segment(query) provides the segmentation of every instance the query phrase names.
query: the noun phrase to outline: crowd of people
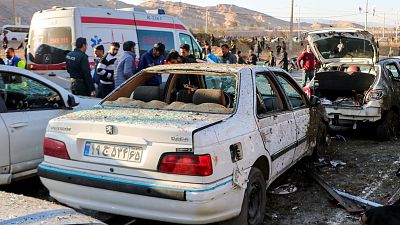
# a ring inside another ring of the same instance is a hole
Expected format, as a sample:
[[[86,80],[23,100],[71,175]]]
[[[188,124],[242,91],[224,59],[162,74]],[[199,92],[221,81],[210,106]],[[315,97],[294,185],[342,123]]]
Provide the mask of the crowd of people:
[[[98,45],[94,46],[95,63],[92,71],[86,51],[88,46],[86,38],[80,37],[75,42],[76,48],[66,55],[66,67],[71,79],[71,90],[73,94],[103,98],[113,91],[115,88],[123,83],[136,73],[148,67],[164,64],[164,62],[171,64],[182,63],[196,63],[197,61],[188,44],[181,44],[179,52],[172,50],[165,56],[166,49],[164,43],[157,43],[140,57],[138,65],[136,59],[135,51],[136,43],[132,41],[127,41],[122,44],[123,53],[117,56],[121,46],[119,42],[112,42],[107,52],[103,45]],[[264,39],[260,40],[255,39],[257,50],[250,48],[247,55],[236,48],[235,42],[231,41],[231,45],[223,44],[220,46],[222,54],[219,58],[214,54],[211,43],[215,41],[211,37],[210,44],[206,41],[203,48],[204,57],[203,60],[209,63],[238,64],[249,64],[253,65],[262,64],[273,67],[278,66],[287,71],[289,70],[289,61],[285,41],[280,45],[280,39],[276,48],[278,53],[275,55],[273,50],[266,43]],[[317,65],[317,61],[308,44],[306,49],[297,59],[297,68],[304,70],[302,82],[303,86],[313,78]],[[15,49],[4,46],[5,48],[5,59],[0,59],[0,64],[25,68],[25,62],[15,54]],[[161,75],[155,75],[146,81],[144,85],[151,86],[157,86],[161,84]],[[260,55],[267,47],[269,50],[266,61],[260,61]]]

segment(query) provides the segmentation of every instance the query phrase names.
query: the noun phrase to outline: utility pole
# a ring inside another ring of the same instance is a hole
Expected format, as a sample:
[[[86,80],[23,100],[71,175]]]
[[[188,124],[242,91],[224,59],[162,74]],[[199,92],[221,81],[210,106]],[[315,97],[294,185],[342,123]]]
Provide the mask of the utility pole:
[[[385,29],[386,17],[386,13],[384,13],[383,24],[383,38],[385,38]]]
[[[367,30],[368,26],[368,0],[366,0],[365,16],[365,30]]]
[[[396,43],[396,47],[398,43],[398,34],[399,20],[399,11],[397,11],[396,20],[396,30],[395,28],[396,35],[395,33],[396,41],[395,40]]]
[[[291,9],[290,24],[290,29],[289,33],[290,32],[288,36],[289,36],[289,50],[292,51],[293,45],[292,35],[293,31],[293,22],[294,6],[294,0],[291,0]]]
[[[299,4],[298,15],[298,29],[297,27],[298,31],[298,40],[300,40],[300,20],[301,22],[300,17],[300,6]]]
[[[16,0],[13,0],[13,12],[14,20],[14,24],[17,25],[16,9],[15,1]]]
[[[206,35],[208,32],[208,9],[206,6],[206,17],[205,30]]]

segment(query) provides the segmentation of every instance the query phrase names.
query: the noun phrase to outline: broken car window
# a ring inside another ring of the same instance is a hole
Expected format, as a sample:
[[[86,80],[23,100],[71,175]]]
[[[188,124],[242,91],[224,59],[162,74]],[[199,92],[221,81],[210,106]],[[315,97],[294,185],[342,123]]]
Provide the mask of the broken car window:
[[[179,111],[186,111],[210,113],[232,113],[236,105],[238,74],[217,73],[181,71],[174,71],[172,72],[163,72],[163,76],[168,76],[168,79],[161,79],[165,81],[158,85],[149,85],[146,81],[153,78],[157,73],[146,72],[136,76],[107,98],[102,104],[103,106],[112,107],[140,108]]]
[[[258,114],[262,114],[283,109],[282,101],[281,100],[277,94],[275,88],[271,85],[271,81],[268,79],[266,75],[262,74],[257,74],[256,77],[256,85],[257,91],[256,95],[258,101],[257,102],[257,112]]]

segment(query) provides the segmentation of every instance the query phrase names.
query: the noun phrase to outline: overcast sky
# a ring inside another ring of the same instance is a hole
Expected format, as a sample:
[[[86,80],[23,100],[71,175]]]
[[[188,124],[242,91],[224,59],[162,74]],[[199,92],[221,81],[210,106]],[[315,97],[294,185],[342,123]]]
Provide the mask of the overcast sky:
[[[365,18],[365,13],[360,15],[359,10],[360,6],[364,11],[366,7],[366,0],[294,0],[295,7],[294,16],[296,21],[299,14],[299,5],[300,7],[300,16],[301,20],[316,21],[323,19],[330,20],[344,20],[364,24]],[[180,1],[172,0],[174,2],[182,2],[195,5],[208,6],[214,6],[217,4],[234,4],[243,7],[261,12],[285,20],[289,20],[290,12],[290,6],[291,0],[209,0],[184,0]],[[386,24],[394,25],[397,17],[398,12],[400,12],[400,0],[369,0],[369,11],[371,12],[368,17],[368,20],[374,23],[373,25],[383,25],[384,13],[386,17]],[[139,4],[146,1],[144,0],[121,0],[131,4]],[[372,12],[375,7],[375,14],[373,17]]]

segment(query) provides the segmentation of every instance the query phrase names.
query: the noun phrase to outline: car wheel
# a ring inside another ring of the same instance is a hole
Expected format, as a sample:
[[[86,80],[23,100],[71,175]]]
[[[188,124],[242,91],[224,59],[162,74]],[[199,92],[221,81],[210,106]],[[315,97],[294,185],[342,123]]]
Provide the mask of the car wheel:
[[[249,176],[246,190],[244,196],[242,205],[241,212],[238,217],[228,220],[229,221],[220,222],[219,225],[259,225],[263,224],[264,217],[265,213],[266,201],[266,182],[262,173],[258,168],[253,167],[250,172]]]
[[[384,141],[396,139],[397,137],[399,126],[399,118],[397,113],[392,110],[388,111],[387,111],[381,119],[381,120],[377,122],[376,130],[376,134],[379,141]]]

